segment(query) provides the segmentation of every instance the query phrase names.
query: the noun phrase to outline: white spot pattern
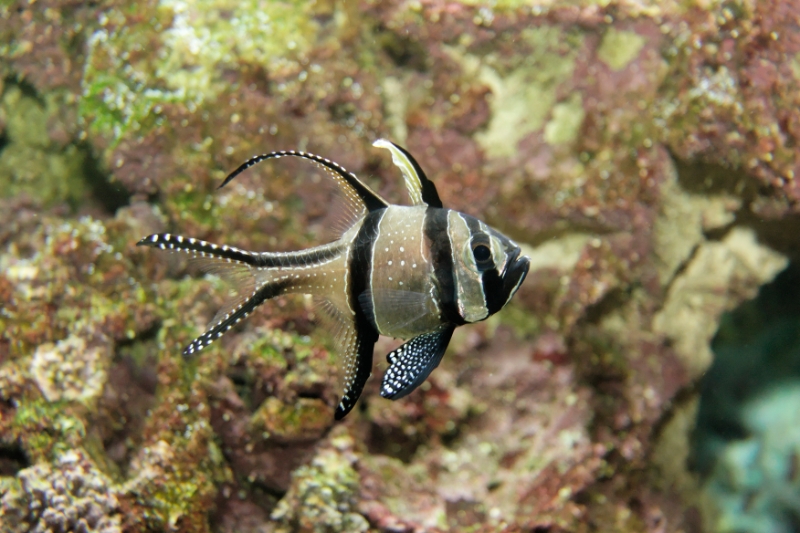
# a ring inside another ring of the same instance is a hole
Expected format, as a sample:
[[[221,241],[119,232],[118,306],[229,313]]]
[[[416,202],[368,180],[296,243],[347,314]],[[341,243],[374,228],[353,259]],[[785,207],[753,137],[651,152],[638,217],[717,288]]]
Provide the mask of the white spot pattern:
[[[338,277],[333,277],[333,283],[324,284],[314,280],[320,270],[330,264],[341,259],[342,243],[333,243],[313,249],[300,252],[276,253],[269,252],[258,254],[227,245],[220,246],[201,240],[176,236],[167,233],[153,235],[141,240],[140,244],[186,253],[198,258],[212,258],[212,260],[236,264],[247,269],[255,276],[257,272],[263,272],[262,281],[257,283],[251,292],[237,305],[223,315],[218,316],[209,329],[190,343],[184,351],[184,355],[193,355],[209,345],[251,314],[253,310],[265,300],[283,292],[318,293],[333,290]],[[259,293],[267,286],[282,287],[266,293],[259,297]],[[260,262],[277,265],[272,267],[255,266]],[[327,272],[322,271],[323,276],[327,276]],[[292,284],[286,284],[287,280],[291,280]]]
[[[390,399],[399,399],[410,393],[426,379],[433,369],[437,367],[446,349],[454,329],[452,325],[446,325],[432,332],[415,337],[387,355],[387,360],[390,364],[383,377],[381,388],[381,396]]]
[[[340,188],[344,196],[349,213],[352,222],[364,215],[366,210],[364,201],[355,188],[348,181],[346,177],[358,182],[368,193],[383,202],[378,195],[356,177],[354,173],[348,171],[340,165],[328,159],[308,152],[291,150],[282,150],[256,156],[241,165],[224,180],[222,187],[243,171],[267,159],[277,159],[288,156],[297,157],[311,161],[331,176]]]

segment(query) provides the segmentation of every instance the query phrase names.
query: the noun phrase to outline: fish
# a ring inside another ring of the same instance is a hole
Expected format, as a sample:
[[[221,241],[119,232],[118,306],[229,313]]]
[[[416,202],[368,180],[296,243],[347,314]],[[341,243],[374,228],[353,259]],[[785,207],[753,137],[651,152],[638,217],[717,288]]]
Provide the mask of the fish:
[[[390,204],[355,175],[329,159],[302,151],[288,150],[276,151],[252,157],[226,176],[219,189],[225,186],[247,169],[266,160],[292,157],[311,161],[332,177],[343,200],[344,228],[338,238],[325,244],[294,252],[256,252],[168,233],[153,234],[142,239],[138,245],[189,254],[201,262],[203,268],[233,282],[238,293],[212,320],[207,329],[184,349],[184,356],[190,357],[211,344],[269,299],[288,293],[311,294],[332,331],[334,346],[339,355],[340,399],[333,417],[341,421],[355,406],[372,371],[374,345],[380,334],[406,341],[387,355],[388,366],[381,381],[380,396],[393,400],[405,397],[422,384],[439,364],[457,327],[482,321],[501,310],[517,291],[528,273],[530,260],[515,242],[473,216],[444,207],[434,184],[407,150],[386,139],[377,139],[372,146],[388,150],[403,177],[411,205]]]

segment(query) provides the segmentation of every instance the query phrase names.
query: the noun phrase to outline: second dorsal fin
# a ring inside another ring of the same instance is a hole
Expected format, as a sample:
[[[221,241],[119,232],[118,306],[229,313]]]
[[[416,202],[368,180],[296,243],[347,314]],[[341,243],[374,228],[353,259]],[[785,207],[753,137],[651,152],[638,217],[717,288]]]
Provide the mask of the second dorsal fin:
[[[343,196],[353,210],[365,209],[367,211],[372,211],[388,207],[389,203],[364,183],[356,177],[354,173],[348,171],[340,165],[330,160],[317,155],[305,152],[292,150],[283,150],[255,156],[246,161],[227,176],[219,188],[223,187],[244,171],[253,166],[268,159],[275,159],[283,157],[296,157],[312,161],[328,173],[342,190]]]

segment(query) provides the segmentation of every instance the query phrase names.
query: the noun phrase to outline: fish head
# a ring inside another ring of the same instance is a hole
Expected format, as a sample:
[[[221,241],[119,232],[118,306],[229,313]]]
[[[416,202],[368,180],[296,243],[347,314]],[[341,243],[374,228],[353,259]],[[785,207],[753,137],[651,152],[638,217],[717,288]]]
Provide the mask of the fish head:
[[[525,279],[530,266],[530,259],[522,254],[519,245],[498,231],[472,216],[461,213],[451,212],[449,230],[453,253],[454,278],[456,292],[455,297],[459,313],[466,322],[476,322],[487,318],[501,309],[507,304]]]

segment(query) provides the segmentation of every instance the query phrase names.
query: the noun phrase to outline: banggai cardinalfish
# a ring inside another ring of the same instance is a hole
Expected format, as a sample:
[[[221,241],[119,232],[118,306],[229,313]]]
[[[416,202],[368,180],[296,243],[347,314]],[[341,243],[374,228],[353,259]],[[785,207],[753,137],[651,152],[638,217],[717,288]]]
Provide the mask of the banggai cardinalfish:
[[[417,388],[438,365],[457,326],[484,320],[504,307],[522,283],[531,265],[517,244],[472,216],[444,208],[434,184],[429,180],[413,157],[404,149],[382,138],[373,146],[388,149],[404,177],[412,206],[392,205],[343,167],[323,157],[299,151],[279,151],[253,157],[227,176],[220,188],[250,167],[264,160],[292,156],[312,161],[329,173],[341,190],[348,217],[348,227],[336,241],[297,252],[253,252],[167,233],[148,236],[137,244],[191,254],[202,262],[204,268],[233,281],[241,296],[216,315],[207,331],[188,344],[183,354],[189,356],[209,345],[267,300],[286,293],[311,294],[319,298],[321,311],[330,321],[340,359],[341,399],[334,416],[338,420],[347,415],[358,399],[373,367],[373,346],[380,334],[408,341],[387,355],[389,365],[382,380],[381,397],[399,400]]]

